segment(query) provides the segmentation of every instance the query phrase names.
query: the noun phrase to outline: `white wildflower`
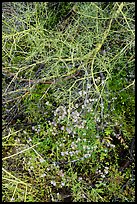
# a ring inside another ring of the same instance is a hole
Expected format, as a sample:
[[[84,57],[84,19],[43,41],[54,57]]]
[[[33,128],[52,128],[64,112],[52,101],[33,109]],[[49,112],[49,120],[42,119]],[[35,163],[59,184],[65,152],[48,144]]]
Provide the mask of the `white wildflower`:
[[[47,175],[45,173],[41,175],[41,177],[45,177]]]
[[[79,91],[79,95],[82,96],[82,91]]]
[[[77,147],[77,145],[73,142],[72,141],[71,147],[72,149],[76,149]]]
[[[33,141],[32,140],[29,136],[28,141],[29,142]]]
[[[79,176],[78,181],[81,181],[82,179],[82,177],[80,177]]]
[[[87,146],[85,145],[83,145],[83,149],[85,150]]]
[[[61,128],[61,130],[64,130],[65,129],[63,125]]]
[[[63,182],[61,182],[61,186],[65,186],[65,183]]]
[[[87,99],[86,103],[88,103],[86,104],[90,103],[88,99]]]
[[[48,100],[45,104],[48,105],[50,104]]]
[[[108,174],[108,170],[104,169],[104,173],[107,174]]]
[[[55,181],[51,181],[51,184],[54,186],[56,186],[56,182]]]
[[[110,147],[115,148],[115,145],[114,144],[110,144]]]
[[[98,136],[97,134],[96,138],[100,138],[99,134]]]
[[[91,156],[90,154],[85,154],[84,157],[87,158]]]
[[[51,124],[54,126],[57,126],[57,124],[54,120]]]
[[[91,85],[92,84],[87,84],[87,88],[90,89]]]
[[[35,130],[35,126],[32,126],[32,130]]]
[[[67,114],[66,109],[64,106],[60,106],[55,110],[54,115],[57,116],[58,114],[59,118],[60,119],[64,119],[65,115]]]
[[[45,160],[43,158],[40,158],[39,160],[42,164]]]
[[[86,106],[82,105],[82,109],[86,108],[84,107]]]
[[[96,150],[97,146],[96,144],[94,147],[94,150]]]
[[[64,156],[66,154],[63,152],[61,152],[61,156]]]
[[[53,162],[53,166],[55,167],[56,166],[56,162]]]
[[[77,154],[81,151],[78,150],[76,150],[75,153]]]
[[[70,134],[72,132],[71,129],[70,130],[67,126],[66,131]]]
[[[86,198],[87,197],[83,194],[82,193],[82,198]]]
[[[74,152],[72,151],[68,153],[71,155],[69,156],[73,156],[74,154]]]
[[[67,150],[65,153],[67,156],[69,154]]]
[[[63,145],[63,143],[62,143],[58,146],[62,147]]]
[[[80,142],[82,140],[79,138],[78,137],[77,142]]]
[[[64,174],[61,169],[58,173],[59,176],[64,177]]]
[[[30,166],[30,169],[34,169],[34,167],[32,166]]]
[[[79,105],[77,104],[75,104],[75,106],[77,109]]]

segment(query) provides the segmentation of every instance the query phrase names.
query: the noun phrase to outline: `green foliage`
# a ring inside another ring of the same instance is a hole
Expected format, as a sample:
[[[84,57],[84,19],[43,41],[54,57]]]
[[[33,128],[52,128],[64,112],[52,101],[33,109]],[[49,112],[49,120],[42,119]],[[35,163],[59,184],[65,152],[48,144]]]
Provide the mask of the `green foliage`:
[[[63,20],[63,18],[65,19],[68,14],[71,10],[74,4],[73,2],[48,2],[47,8],[48,10],[48,16],[45,26],[45,28],[50,29],[52,29],[57,26],[58,23],[62,20]]]
[[[3,146],[2,151],[3,159],[2,178],[3,202],[13,201],[18,202],[61,202],[135,202],[135,177],[134,173],[135,165],[134,153],[135,117],[135,100],[134,96],[135,76],[134,63],[135,59],[134,30],[134,22],[135,6],[133,2],[114,2],[110,3],[96,2],[8,2],[3,2],[2,15],[2,44],[3,74],[2,78],[3,88],[3,135],[2,140]]]

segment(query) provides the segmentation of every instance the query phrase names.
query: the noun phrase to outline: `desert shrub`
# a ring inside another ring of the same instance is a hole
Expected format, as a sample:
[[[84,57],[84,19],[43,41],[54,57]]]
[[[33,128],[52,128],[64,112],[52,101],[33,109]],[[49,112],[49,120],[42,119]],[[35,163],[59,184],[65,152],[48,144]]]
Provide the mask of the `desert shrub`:
[[[131,202],[135,200],[135,120],[135,51],[135,23],[135,4],[131,2],[79,2],[75,3],[69,2],[2,2],[2,117],[3,135],[2,140],[3,180],[2,184],[3,196],[3,201],[28,202],[68,201],[91,202]]]

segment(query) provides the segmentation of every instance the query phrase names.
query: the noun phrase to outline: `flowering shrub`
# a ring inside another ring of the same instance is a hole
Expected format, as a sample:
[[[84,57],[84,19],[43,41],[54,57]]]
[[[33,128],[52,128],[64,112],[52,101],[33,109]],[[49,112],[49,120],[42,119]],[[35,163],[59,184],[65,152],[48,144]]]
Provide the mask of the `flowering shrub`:
[[[131,202],[135,200],[135,129],[135,103],[134,96],[135,82],[134,63],[135,59],[134,38],[134,31],[135,9],[134,2],[113,2],[109,3],[97,2],[80,2],[68,3],[54,2],[50,3],[44,2],[3,2],[2,15],[2,53],[3,57],[2,70],[2,114],[2,161],[2,179],[3,201],[26,202],[61,202]]]

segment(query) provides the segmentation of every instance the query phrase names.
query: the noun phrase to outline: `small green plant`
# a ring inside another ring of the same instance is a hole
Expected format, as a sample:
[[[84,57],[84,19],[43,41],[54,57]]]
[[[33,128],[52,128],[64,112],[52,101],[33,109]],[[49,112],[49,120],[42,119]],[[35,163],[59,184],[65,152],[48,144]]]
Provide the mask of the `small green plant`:
[[[66,17],[71,11],[74,5],[74,3],[72,2],[48,2],[47,9],[48,7],[48,20],[46,25],[45,23],[45,28],[47,28],[54,29],[52,28],[57,27],[58,23],[66,18]]]
[[[135,80],[134,64],[135,58],[134,32],[135,6],[133,2],[114,2],[110,3],[94,2],[11,2],[3,2],[2,15],[2,82],[3,86],[2,93],[3,110],[2,121],[3,130],[2,141],[2,169],[3,173],[2,180],[3,202],[61,202],[130,202],[135,201],[135,130],[135,100],[134,96]]]

